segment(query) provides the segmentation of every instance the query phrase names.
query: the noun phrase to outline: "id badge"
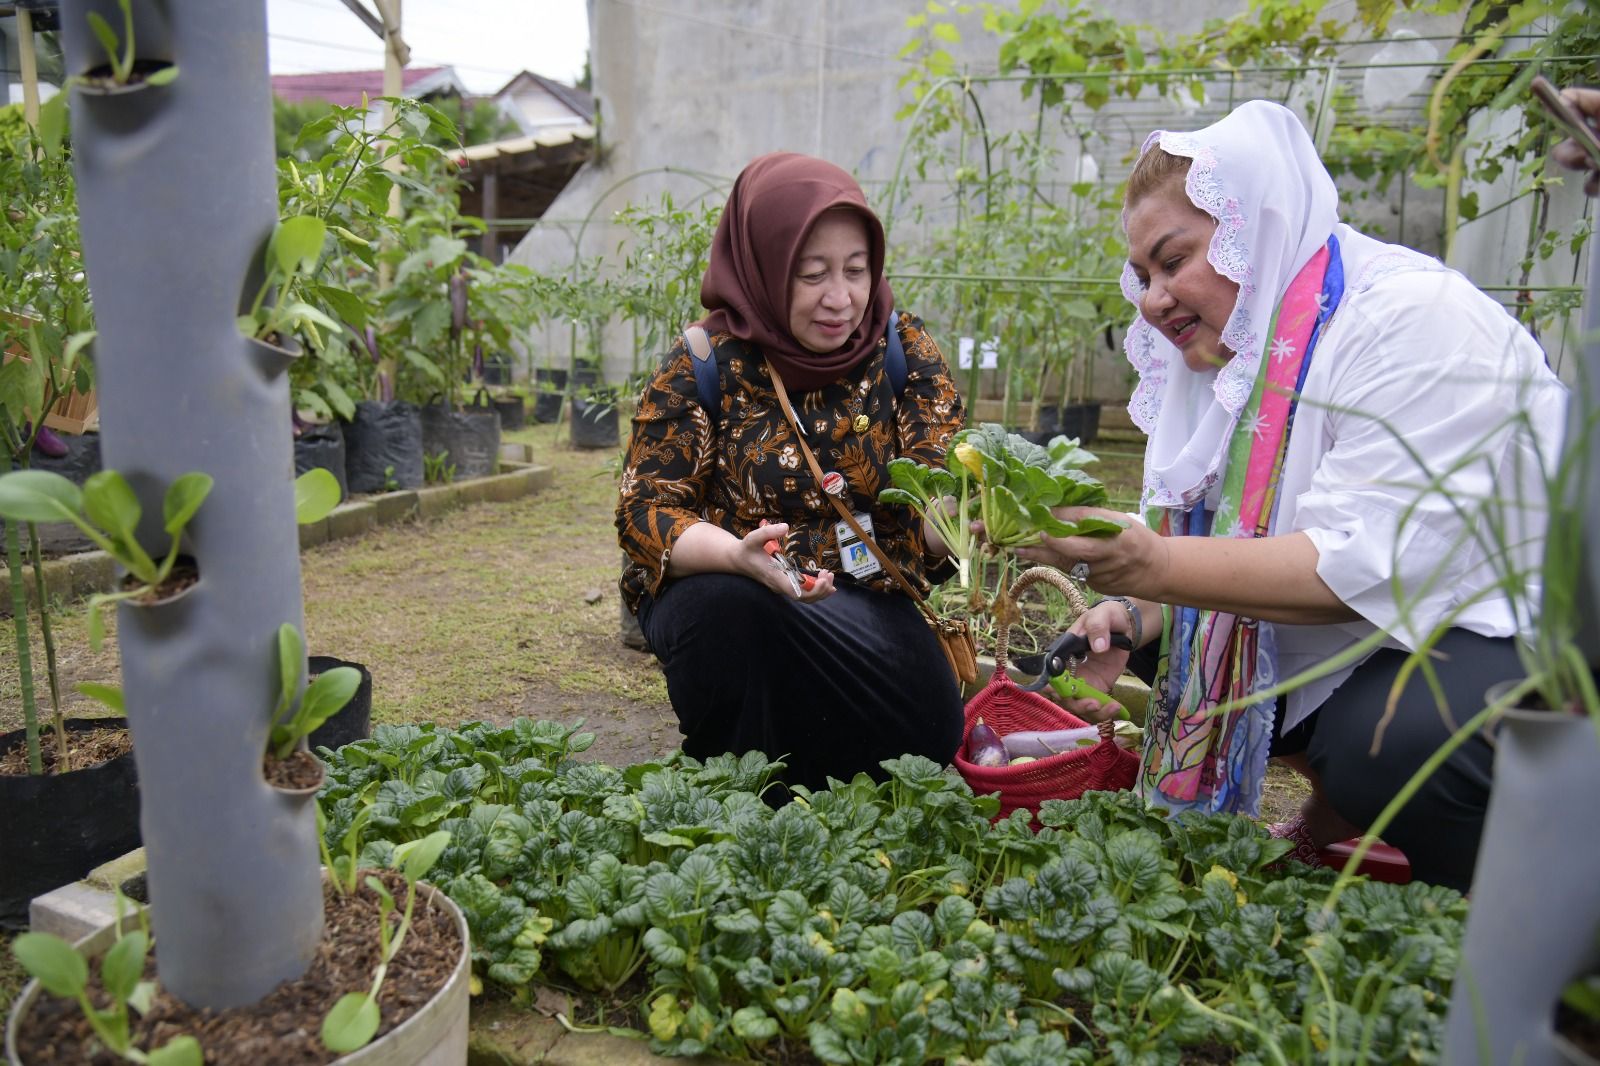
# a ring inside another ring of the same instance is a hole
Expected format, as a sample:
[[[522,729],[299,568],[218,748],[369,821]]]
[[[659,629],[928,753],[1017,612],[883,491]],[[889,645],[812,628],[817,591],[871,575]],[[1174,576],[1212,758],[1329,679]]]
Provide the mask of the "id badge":
[[[882,568],[870,550],[861,540],[847,522],[835,523],[835,533],[839,548],[841,567],[855,579],[860,580],[880,573]],[[874,531],[870,514],[857,513],[854,517],[866,534],[870,537]]]

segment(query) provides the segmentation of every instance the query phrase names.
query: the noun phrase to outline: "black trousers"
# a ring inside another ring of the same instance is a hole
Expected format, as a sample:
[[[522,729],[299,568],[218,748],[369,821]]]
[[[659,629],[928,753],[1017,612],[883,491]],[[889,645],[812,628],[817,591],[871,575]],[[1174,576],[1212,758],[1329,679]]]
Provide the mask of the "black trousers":
[[[1453,628],[1439,641],[1434,666],[1445,695],[1453,725],[1445,721],[1423,676],[1417,671],[1407,680],[1376,755],[1370,750],[1393,685],[1410,653],[1381,648],[1356,669],[1317,710],[1286,734],[1274,736],[1271,755],[1304,754],[1321,782],[1325,797],[1338,814],[1356,826],[1369,826],[1411,777],[1460,724],[1483,707],[1486,690],[1495,683],[1515,679],[1525,674],[1511,638],[1490,638]],[[1384,840],[1406,854],[1415,879],[1467,891],[1470,886],[1492,782],[1493,746],[1482,733],[1467,740],[1431,775],[1383,833]],[[1154,646],[1149,644],[1128,668],[1149,681],[1156,670]]]
[[[881,760],[917,753],[946,765],[961,742],[963,703],[940,645],[913,601],[899,593],[879,593],[842,580],[832,596],[811,605],[788,599],[741,575],[700,574],[670,582],[657,600],[646,596],[638,613],[641,628],[663,668],[686,753],[697,758],[756,749],[787,764],[782,780],[820,790],[830,777],[846,781],[862,770],[882,780]]]

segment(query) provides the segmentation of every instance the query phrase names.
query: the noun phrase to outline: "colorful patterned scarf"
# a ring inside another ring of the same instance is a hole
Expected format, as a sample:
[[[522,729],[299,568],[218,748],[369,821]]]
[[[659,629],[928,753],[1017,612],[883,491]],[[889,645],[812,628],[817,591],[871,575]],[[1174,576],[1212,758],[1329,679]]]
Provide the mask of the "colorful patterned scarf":
[[[1167,609],[1154,692],[1160,701],[1148,724],[1139,787],[1147,802],[1173,810],[1257,813],[1275,716],[1275,700],[1249,698],[1277,683],[1276,653],[1271,626],[1223,612],[1175,606]],[[1331,238],[1293,278],[1273,317],[1270,348],[1262,360],[1250,398],[1231,434],[1220,500],[1214,514],[1200,501],[1187,511],[1150,507],[1145,520],[1162,534],[1246,538],[1267,536],[1275,511],[1277,490],[1298,399],[1318,336],[1343,295],[1343,270],[1336,238]],[[1225,703],[1235,709],[1215,713]]]

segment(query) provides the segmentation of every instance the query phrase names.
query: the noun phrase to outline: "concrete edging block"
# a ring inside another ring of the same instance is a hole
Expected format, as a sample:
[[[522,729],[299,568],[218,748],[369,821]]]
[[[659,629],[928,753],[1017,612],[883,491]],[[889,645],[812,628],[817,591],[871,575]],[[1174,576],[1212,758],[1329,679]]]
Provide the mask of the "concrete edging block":
[[[487,498],[486,489],[486,482],[491,480],[493,476],[452,483],[448,486],[462,503],[478,503],[485,502]]]
[[[531,469],[524,468],[516,471],[501,474],[485,479],[484,491],[487,502],[508,502],[531,494]]]
[[[377,525],[387,525],[413,520],[419,516],[418,490],[401,490],[380,495],[372,500],[377,509]]]
[[[419,516],[424,519],[436,518],[460,507],[463,503],[451,485],[439,485],[416,490]]]
[[[297,527],[300,550],[368,532],[380,526],[405,521],[438,517],[471,502],[509,502],[550,488],[554,482],[554,469],[549,466],[502,460],[500,473],[457,483],[387,493],[342,504],[321,521]],[[44,567],[46,594],[54,600],[73,601],[114,589],[117,579],[116,563],[106,552],[96,550],[46,560]],[[9,618],[11,613],[9,597],[0,597],[0,618]],[[36,599],[30,572],[26,587],[30,604]]]
[[[89,872],[82,881],[90,886],[108,891],[119,888],[128,880],[147,871],[147,862],[145,850],[142,846],[98,866]]]
[[[370,500],[349,502],[340,505],[327,515],[328,534],[331,541],[364,534],[378,525],[378,509],[376,504]]]
[[[300,549],[304,549],[317,546],[326,543],[329,538],[328,520],[324,518],[312,523],[300,524],[298,528]]]
[[[499,457],[502,462],[532,463],[533,447],[531,443],[502,441],[499,447]]]
[[[115,898],[112,892],[80,881],[63,886],[32,900],[29,907],[30,930],[37,932],[52,933],[70,942],[74,942],[114,921],[116,916]]]

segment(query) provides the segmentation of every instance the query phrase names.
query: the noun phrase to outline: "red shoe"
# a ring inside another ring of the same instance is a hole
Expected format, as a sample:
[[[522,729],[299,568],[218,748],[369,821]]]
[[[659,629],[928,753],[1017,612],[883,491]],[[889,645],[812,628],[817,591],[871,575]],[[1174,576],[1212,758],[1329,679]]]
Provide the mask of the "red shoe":
[[[1268,825],[1269,836],[1292,841],[1295,847],[1285,857],[1313,868],[1326,866],[1342,870],[1360,843],[1360,836],[1318,848],[1313,841],[1303,817],[1298,815],[1289,821]],[[1407,884],[1412,878],[1410,865],[1404,854],[1397,849],[1379,841],[1368,850],[1356,872],[1373,880],[1395,884]]]
[[[1356,872],[1364,875],[1372,880],[1401,885],[1409,883],[1412,879],[1411,867],[1405,855],[1397,849],[1379,841],[1368,850]],[[1336,842],[1321,850],[1320,859],[1326,865],[1342,870],[1362,839],[1358,837]]]

